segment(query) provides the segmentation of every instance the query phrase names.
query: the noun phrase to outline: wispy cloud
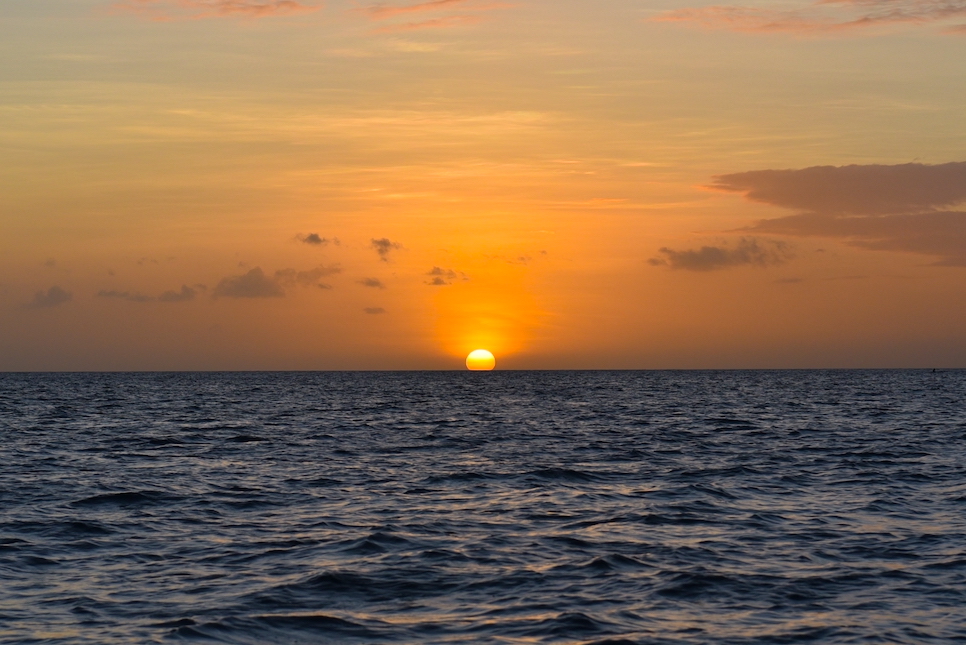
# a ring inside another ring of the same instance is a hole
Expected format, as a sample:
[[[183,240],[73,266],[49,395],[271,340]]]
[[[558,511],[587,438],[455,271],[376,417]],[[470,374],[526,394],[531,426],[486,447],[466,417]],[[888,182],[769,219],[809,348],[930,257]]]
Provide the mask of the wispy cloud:
[[[380,4],[368,7],[362,10],[368,15],[374,19],[382,19],[394,17],[403,14],[419,13],[444,9],[448,9],[458,5],[465,5],[471,0],[434,0],[409,5],[395,6]]]
[[[153,300],[153,298],[138,292],[134,292],[111,290],[99,290],[96,295],[97,297],[110,298],[130,301],[133,302],[148,302]]]
[[[312,13],[319,10],[322,5],[305,3],[295,0],[120,0],[113,5],[115,10],[134,13],[152,20],[161,21],[186,20],[233,17],[254,18]]]
[[[331,285],[318,282],[322,277],[340,274],[343,270],[337,266],[327,267],[321,266],[305,271],[289,268],[277,270],[272,276],[266,275],[260,267],[256,267],[241,275],[227,277],[222,279],[213,291],[213,298],[225,297],[238,298],[259,298],[282,297],[286,295],[285,288],[297,286],[302,287],[309,287],[314,286],[323,289],[332,289]]]
[[[376,30],[377,33],[395,33],[409,31],[446,28],[479,23],[482,19],[478,16],[456,15],[458,16],[449,16],[423,21],[398,24],[385,26]]]
[[[220,281],[213,291],[213,297],[248,298],[258,298],[281,297],[285,296],[285,292],[275,279],[265,275],[260,267],[255,267],[247,273],[242,275],[226,277]]]
[[[726,246],[703,246],[698,249],[676,250],[665,247],[658,251],[666,257],[649,259],[649,264],[656,266],[668,266],[673,269],[703,272],[741,266],[765,267],[782,264],[792,257],[791,250],[788,244],[778,240],[762,240],[755,238],[741,238],[733,248]]]
[[[184,302],[192,300],[196,297],[198,290],[205,288],[201,285],[198,285],[194,288],[182,285],[181,290],[176,292],[172,290],[166,291],[161,294],[158,299],[161,302],[167,302],[171,303],[176,302]]]
[[[381,307],[367,307],[362,310],[367,314],[375,315],[388,313],[385,309]]]
[[[790,7],[786,4],[779,7],[734,5],[716,5],[678,9],[666,12],[654,17],[651,21],[687,23],[706,28],[759,33],[787,33],[805,35],[828,35],[852,33],[899,25],[940,25],[946,33],[966,33],[966,25],[949,23],[966,19],[966,0],[818,0],[813,2]]]
[[[382,33],[453,27],[481,22],[480,13],[512,6],[501,2],[480,2],[476,0],[430,0],[406,5],[377,4],[359,10],[372,20],[383,21],[403,16],[436,14],[438,15],[424,20],[384,25],[375,31]]]
[[[280,284],[287,286],[310,286],[317,285],[320,278],[328,276],[336,275],[342,272],[341,268],[337,266],[328,267],[321,265],[318,267],[305,271],[298,271],[294,269],[282,269],[275,272],[275,280]]]
[[[426,275],[433,279],[425,283],[431,286],[447,286],[453,283],[453,281],[458,279],[466,281],[470,279],[465,273],[451,269],[444,269],[435,265]]]

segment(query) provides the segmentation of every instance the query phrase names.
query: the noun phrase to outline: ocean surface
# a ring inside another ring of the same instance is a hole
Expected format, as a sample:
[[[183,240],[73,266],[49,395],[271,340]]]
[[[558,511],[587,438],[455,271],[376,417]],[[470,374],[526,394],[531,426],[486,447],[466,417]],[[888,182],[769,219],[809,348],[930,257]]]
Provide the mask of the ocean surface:
[[[288,643],[943,643],[966,642],[966,371],[632,371],[568,372],[0,374],[0,643],[128,644],[182,642],[255,644]]]

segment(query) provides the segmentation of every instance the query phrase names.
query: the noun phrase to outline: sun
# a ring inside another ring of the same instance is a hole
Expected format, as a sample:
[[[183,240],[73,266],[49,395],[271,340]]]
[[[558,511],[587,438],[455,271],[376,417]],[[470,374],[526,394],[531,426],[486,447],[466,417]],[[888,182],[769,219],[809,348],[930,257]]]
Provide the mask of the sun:
[[[483,349],[477,349],[470,352],[466,359],[466,365],[468,370],[475,371],[486,371],[493,370],[496,363],[494,355],[490,351]]]

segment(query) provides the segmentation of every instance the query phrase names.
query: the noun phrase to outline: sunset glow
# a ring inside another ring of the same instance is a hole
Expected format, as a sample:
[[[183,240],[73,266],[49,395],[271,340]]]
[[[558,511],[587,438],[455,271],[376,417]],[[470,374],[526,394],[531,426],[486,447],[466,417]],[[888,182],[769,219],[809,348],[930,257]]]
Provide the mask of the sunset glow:
[[[486,347],[501,357],[501,369],[612,368],[940,366],[966,362],[966,240],[965,65],[963,14],[903,0],[887,16],[860,2],[726,6],[660,2],[384,2],[264,0],[51,0],[5,3],[0,10],[4,71],[0,91],[0,370],[448,369],[471,348]]]

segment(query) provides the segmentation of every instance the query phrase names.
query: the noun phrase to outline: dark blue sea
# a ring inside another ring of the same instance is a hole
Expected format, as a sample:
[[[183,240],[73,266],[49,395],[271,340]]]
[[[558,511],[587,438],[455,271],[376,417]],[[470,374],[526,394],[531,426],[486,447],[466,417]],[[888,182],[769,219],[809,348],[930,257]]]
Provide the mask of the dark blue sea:
[[[966,643],[966,371],[786,371],[0,374],[0,643],[131,644],[181,642],[254,644],[395,643],[593,643],[598,645],[705,643]]]

